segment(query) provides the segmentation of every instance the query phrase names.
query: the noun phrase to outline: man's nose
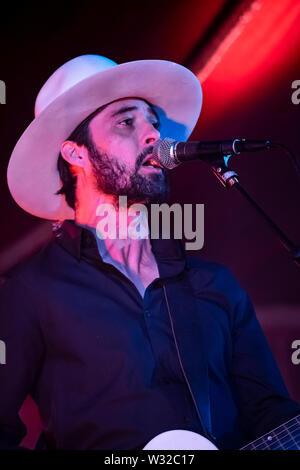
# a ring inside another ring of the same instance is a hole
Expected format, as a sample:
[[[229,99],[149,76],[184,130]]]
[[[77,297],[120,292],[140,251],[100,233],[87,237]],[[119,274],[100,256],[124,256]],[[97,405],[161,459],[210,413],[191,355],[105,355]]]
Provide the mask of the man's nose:
[[[160,133],[158,129],[155,128],[151,122],[146,122],[145,125],[144,130],[141,137],[142,142],[142,145],[152,145],[158,141],[160,137]]]

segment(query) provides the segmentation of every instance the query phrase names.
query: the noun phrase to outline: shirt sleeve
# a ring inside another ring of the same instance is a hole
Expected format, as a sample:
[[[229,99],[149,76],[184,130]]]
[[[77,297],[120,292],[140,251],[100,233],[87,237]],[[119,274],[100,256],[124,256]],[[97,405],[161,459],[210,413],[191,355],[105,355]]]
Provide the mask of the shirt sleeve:
[[[0,336],[2,351],[0,365],[0,449],[23,449],[19,445],[26,433],[26,428],[18,414],[26,396],[32,392],[37,379],[39,370],[41,366],[44,348],[43,340],[38,320],[37,309],[34,303],[34,296],[21,280],[10,278],[0,285]]]
[[[249,437],[255,439],[300,413],[300,406],[290,398],[272,353],[259,323],[256,317],[253,306],[246,292],[239,288],[240,297],[235,310],[232,339],[233,345],[232,370],[236,400],[245,424],[245,430]]]

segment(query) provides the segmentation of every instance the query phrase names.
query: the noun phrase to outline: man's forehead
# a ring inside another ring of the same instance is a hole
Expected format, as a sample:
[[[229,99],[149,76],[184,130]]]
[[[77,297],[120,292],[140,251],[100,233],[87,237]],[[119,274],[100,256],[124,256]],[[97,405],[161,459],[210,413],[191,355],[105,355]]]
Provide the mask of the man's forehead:
[[[129,110],[134,110],[146,112],[153,114],[157,119],[158,117],[157,112],[152,104],[141,98],[124,98],[115,101],[107,105],[105,111],[107,116],[113,117]]]

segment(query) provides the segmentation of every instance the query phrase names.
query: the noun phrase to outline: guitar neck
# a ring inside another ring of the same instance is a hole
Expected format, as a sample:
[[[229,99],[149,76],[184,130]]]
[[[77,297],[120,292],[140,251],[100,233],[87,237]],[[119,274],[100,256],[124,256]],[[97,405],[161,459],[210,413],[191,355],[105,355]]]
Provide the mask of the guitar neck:
[[[240,450],[300,450],[300,414],[285,423],[276,428],[247,445],[241,448]]]

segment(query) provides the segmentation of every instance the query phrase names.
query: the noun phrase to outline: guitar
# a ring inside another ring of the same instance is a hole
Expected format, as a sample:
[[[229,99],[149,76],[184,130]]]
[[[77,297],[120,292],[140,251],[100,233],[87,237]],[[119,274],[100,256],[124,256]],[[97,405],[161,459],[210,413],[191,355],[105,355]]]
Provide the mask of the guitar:
[[[243,447],[239,450],[300,450],[300,414],[290,420],[272,430]],[[172,430],[160,434],[153,438],[142,450],[218,450],[214,444],[206,438],[194,432],[183,430]]]

